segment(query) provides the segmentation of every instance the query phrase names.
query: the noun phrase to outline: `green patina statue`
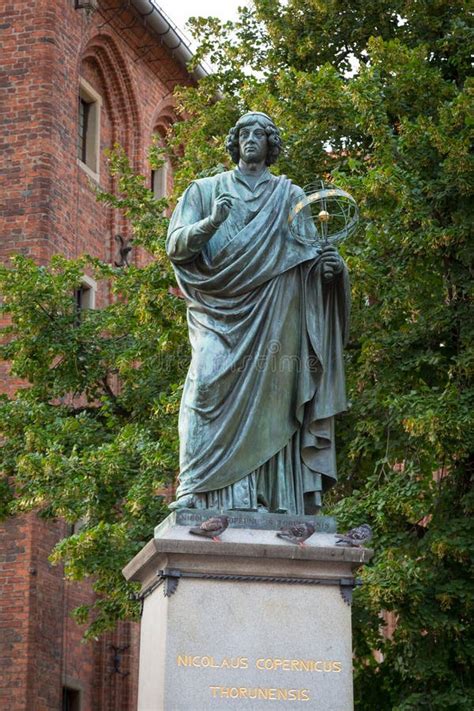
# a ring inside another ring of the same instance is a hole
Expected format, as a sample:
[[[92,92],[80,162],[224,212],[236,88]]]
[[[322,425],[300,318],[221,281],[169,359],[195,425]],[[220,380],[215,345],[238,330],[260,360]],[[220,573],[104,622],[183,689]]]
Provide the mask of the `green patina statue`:
[[[312,220],[304,220],[305,239],[297,240],[290,230],[288,220],[291,206],[305,196],[303,191],[284,176],[273,176],[267,168],[278,158],[282,140],[272,120],[264,113],[254,112],[243,115],[227,136],[227,147],[237,167],[233,170],[194,181],[183,194],[172,216],[167,239],[167,252],[174,265],[177,280],[187,302],[192,359],[184,389],[180,413],[180,472],[177,499],[170,508],[236,509],[301,515],[318,513],[323,492],[336,481],[334,416],[346,409],[343,350],[347,332],[350,297],[347,269],[334,246],[321,247],[314,238]]]

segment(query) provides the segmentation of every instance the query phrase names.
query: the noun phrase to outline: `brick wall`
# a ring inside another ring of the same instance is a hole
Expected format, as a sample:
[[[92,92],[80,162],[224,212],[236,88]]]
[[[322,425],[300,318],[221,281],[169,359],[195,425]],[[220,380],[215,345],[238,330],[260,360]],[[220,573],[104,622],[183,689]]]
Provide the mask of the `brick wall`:
[[[148,174],[146,154],[153,132],[162,131],[176,118],[173,112],[172,91],[176,83],[189,83],[189,76],[168,51],[139,21],[124,3],[100,1],[99,11],[91,14],[75,9],[73,0],[5,0],[0,5],[0,91],[4,102],[0,114],[0,260],[6,262],[11,254],[22,253],[44,264],[57,252],[72,258],[86,252],[110,262],[117,258],[116,233],[126,236],[128,228],[115,213],[95,201],[90,177],[77,160],[77,134],[79,77],[83,77],[102,98],[100,134],[101,138],[100,186],[112,190],[114,186],[107,172],[104,150],[119,141],[125,148],[135,169]],[[60,568],[49,565],[48,556],[55,543],[67,533],[64,522],[45,521],[30,513],[21,519],[9,520],[0,526],[0,708],[10,711],[59,711],[63,684],[67,681],[82,688],[83,704],[81,711],[131,711],[136,708],[138,625],[121,623],[115,631],[96,642],[81,644],[82,631],[70,617],[71,610],[94,599],[88,583],[66,583]],[[10,381],[3,365],[0,374],[3,389],[12,392],[19,384]],[[108,302],[107,288],[97,296],[97,307]],[[134,254],[134,260],[145,261],[146,255]]]
[[[0,84],[7,108],[0,120],[0,196],[0,258],[19,251],[46,261],[52,254],[60,252],[72,257],[87,251],[108,260],[115,251],[113,232],[124,227],[101,205],[97,205],[87,175],[78,164],[76,157],[77,129],[77,102],[79,75],[84,76],[103,97],[101,129],[101,149],[108,148],[116,141],[125,146],[136,170],[148,173],[146,154],[153,131],[174,119],[171,92],[176,83],[189,81],[185,72],[152,37],[144,37],[141,25],[126,33],[118,30],[127,23],[127,13],[116,18],[117,30],[112,22],[105,25],[106,9],[118,4],[102,2],[103,14],[88,15],[83,11],[74,10],[73,3],[56,0],[9,0],[0,7],[0,26],[2,30],[2,66],[0,70]],[[134,50],[133,41],[142,46],[155,41],[158,58],[139,57],[143,49]],[[100,183],[104,187],[111,187],[102,150]]]
[[[62,688],[65,683],[83,690],[83,711],[130,711],[136,708],[138,662],[139,624],[119,623],[115,632],[104,635],[99,641],[82,642],[83,628],[79,627],[71,617],[71,612],[80,605],[93,603],[94,594],[87,583],[73,583],[64,581],[61,568],[50,566],[48,556],[55,543],[66,534],[66,525],[61,521],[46,522],[31,514],[5,523],[0,527],[0,708],[10,711],[49,711],[61,709]]]
[[[13,711],[27,708],[28,667],[28,655],[30,647],[29,607],[31,576],[30,568],[32,529],[30,516],[22,519],[11,520],[0,527],[0,681],[0,708],[7,708]]]

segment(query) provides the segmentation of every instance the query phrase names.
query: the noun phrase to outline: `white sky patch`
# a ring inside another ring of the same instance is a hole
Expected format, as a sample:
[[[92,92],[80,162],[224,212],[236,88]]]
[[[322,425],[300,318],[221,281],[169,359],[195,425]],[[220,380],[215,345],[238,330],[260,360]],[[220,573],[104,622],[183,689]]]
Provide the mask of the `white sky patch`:
[[[189,17],[196,16],[207,17],[212,16],[217,17],[223,21],[236,20],[238,16],[237,7],[244,7],[250,5],[250,0],[200,0],[197,2],[194,0],[154,0],[154,4],[160,7],[168,16],[171,21],[177,26],[190,42],[191,48],[196,47],[186,26]]]

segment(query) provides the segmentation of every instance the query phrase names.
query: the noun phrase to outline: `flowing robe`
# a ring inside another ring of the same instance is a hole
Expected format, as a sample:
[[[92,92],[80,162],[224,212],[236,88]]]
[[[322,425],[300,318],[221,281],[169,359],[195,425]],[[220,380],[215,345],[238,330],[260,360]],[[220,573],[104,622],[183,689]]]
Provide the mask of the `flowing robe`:
[[[278,177],[265,170],[252,189],[239,169],[194,181],[180,199],[170,222],[166,251],[172,260],[179,285],[187,301],[192,358],[183,393],[179,421],[180,449],[180,474],[177,495],[193,494],[195,506],[209,508],[263,509],[294,514],[313,513],[321,506],[321,493],[336,480],[333,416],[346,408],[342,349],[348,328],[349,288],[346,268],[327,285],[323,284],[319,247],[295,240],[288,228],[289,210],[304,193],[283,175]],[[214,200],[225,191],[235,197],[229,217],[216,231],[210,220]],[[309,220],[305,224],[310,236],[312,226]]]

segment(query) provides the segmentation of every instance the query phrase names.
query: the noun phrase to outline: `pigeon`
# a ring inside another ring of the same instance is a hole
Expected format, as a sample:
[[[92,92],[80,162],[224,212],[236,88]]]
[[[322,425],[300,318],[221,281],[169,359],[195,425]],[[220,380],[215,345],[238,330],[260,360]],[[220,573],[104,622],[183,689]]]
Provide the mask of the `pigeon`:
[[[340,544],[344,544],[349,546],[360,547],[369,542],[372,537],[372,528],[367,524],[363,524],[350,530],[345,534],[336,534],[337,538],[336,545]]]
[[[202,522],[200,526],[189,529],[189,533],[194,535],[201,536],[208,538],[212,538],[213,541],[220,542],[219,536],[226,530],[229,524],[228,516],[222,516],[212,517]]]
[[[315,526],[311,523],[301,523],[287,528],[283,528],[275,535],[299,546],[304,546],[306,541],[315,531]]]

